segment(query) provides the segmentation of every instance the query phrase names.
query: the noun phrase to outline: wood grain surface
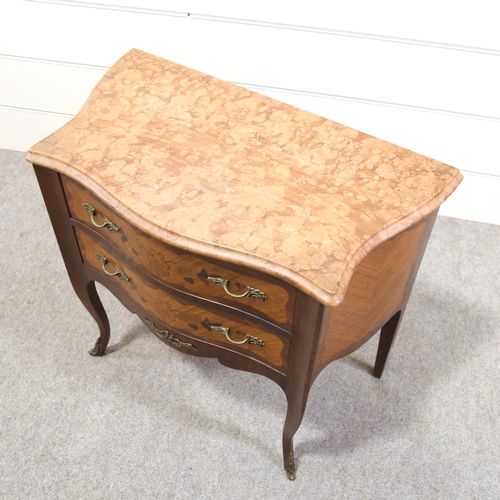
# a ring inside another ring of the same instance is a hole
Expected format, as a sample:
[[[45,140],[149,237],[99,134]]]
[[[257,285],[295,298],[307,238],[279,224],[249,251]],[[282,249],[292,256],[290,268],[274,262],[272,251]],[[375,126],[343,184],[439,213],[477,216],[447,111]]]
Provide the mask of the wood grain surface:
[[[135,312],[152,321],[159,320],[160,324],[165,325],[191,339],[200,339],[213,345],[218,345],[264,362],[284,373],[286,369],[289,339],[284,335],[279,336],[248,319],[245,315],[233,313],[225,308],[207,303],[204,307],[184,293],[176,294],[147,279],[131,264],[108,244],[99,237],[77,229],[76,233],[82,256],[86,264],[112,281],[121,288],[122,292],[118,294],[119,298],[124,294],[137,306]],[[210,327],[219,326],[230,328],[230,338],[237,342],[243,341],[248,334],[263,341],[264,346],[248,344],[237,345],[232,343],[220,332]],[[129,281],[125,281],[118,276],[108,277],[103,269],[103,265],[97,256],[97,252],[107,258],[106,269],[113,274],[119,269],[126,275]]]
[[[153,238],[128,222],[105,203],[87,190],[70,179],[62,175],[62,182],[71,216],[97,232],[104,238],[110,242],[144,272],[173,288],[243,310],[267,319],[291,332],[296,290],[289,284],[257,271],[203,257],[172,246]],[[239,296],[246,292],[248,286],[267,294],[265,300],[250,297],[234,298],[229,295],[219,286],[207,278],[211,276],[229,280],[228,291]],[[88,203],[96,210],[94,221],[101,225],[106,218],[118,227],[120,231],[110,231],[107,227],[99,228],[92,224],[90,213],[84,208],[84,203]]]
[[[326,365],[334,360],[352,353],[376,333],[397,311],[404,311],[437,214],[436,210],[417,224],[385,242],[371,252],[356,269],[351,280],[345,299],[338,307],[327,308],[318,346],[313,376],[317,376]]]

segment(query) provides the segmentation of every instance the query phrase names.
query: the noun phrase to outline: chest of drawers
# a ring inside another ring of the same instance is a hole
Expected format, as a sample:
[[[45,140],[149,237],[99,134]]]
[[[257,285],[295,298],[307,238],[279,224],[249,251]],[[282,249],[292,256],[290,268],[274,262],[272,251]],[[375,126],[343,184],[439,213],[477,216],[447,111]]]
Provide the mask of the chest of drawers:
[[[187,354],[216,358],[226,366],[263,375],[278,383],[286,395],[288,406],[283,433],[284,465],[289,479],[296,477],[292,440],[301,423],[310,387],[321,370],[334,360],[351,353],[381,329],[374,375],[380,377],[412,288],[439,206],[460,182],[461,174],[455,169],[322,118],[134,49],[117,62],[99,83],[78,115],[67,125],[31,148],[26,158],[33,163],[70,279],[79,297],[99,326],[100,336],[89,354],[103,356],[109,340],[109,323],[95,288],[95,281],[102,283],[164,343]]]

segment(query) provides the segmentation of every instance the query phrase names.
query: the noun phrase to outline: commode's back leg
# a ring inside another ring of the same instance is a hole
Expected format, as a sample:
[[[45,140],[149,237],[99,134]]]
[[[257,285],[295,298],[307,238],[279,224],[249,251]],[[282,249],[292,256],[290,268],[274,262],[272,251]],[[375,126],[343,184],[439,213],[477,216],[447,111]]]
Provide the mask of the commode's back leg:
[[[400,310],[391,317],[384,325],[381,330],[379,343],[373,375],[377,378],[381,378],[389,353],[397,333],[404,312]]]

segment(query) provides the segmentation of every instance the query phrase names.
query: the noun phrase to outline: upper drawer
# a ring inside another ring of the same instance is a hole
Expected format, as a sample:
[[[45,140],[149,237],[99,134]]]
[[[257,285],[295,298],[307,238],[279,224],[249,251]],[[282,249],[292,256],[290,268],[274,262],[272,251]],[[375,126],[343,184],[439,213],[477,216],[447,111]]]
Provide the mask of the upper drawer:
[[[169,245],[147,234],[125,220],[105,203],[79,184],[69,178],[61,176],[69,207],[72,217],[97,231],[145,272],[156,279],[172,287],[192,294],[237,308],[271,321],[291,332],[296,289],[290,285],[270,276],[257,271],[219,261],[211,258],[203,257]]]

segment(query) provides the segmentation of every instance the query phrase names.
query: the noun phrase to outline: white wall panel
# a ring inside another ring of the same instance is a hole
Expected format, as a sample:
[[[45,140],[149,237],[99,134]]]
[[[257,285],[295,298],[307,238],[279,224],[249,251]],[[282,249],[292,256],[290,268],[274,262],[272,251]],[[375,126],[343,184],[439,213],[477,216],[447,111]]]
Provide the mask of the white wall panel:
[[[105,73],[105,69],[98,69],[83,67],[45,63],[33,60],[7,58],[0,56],[0,104],[18,107],[72,114],[77,113],[100,78]]]
[[[129,49],[137,47],[228,80],[295,89],[462,112],[470,114],[500,117],[500,99],[491,100],[500,86],[500,56],[480,54],[325,34],[186,18],[146,15],[129,12],[102,10],[34,2],[21,2],[32,15],[22,14],[23,22],[27,29],[35,29],[42,17],[47,33],[40,37],[36,49],[24,39],[6,31],[0,34],[0,44],[11,54],[108,66]],[[114,22],[118,29],[110,28]]]
[[[498,3],[492,0],[421,0],[412,2],[397,0],[309,0],[305,3],[286,0],[253,0],[249,2],[225,0],[102,0],[90,2],[114,6],[128,6],[190,13],[194,15],[205,15],[318,28],[339,30],[443,43],[495,49],[500,49],[500,32],[498,28]]]
[[[500,225],[500,176],[490,176],[466,172],[464,172],[464,179],[453,195],[444,202],[439,211],[440,215]]]
[[[362,39],[341,37],[320,33],[300,33],[284,30],[273,30],[269,35],[268,59],[268,86],[301,89],[317,92],[432,108],[457,111],[473,114],[500,117],[500,99],[492,101],[490,97],[498,92],[500,85],[500,57],[489,55]]]
[[[109,66],[130,49],[139,48],[172,60],[227,79],[247,81],[253,78],[262,83],[266,74],[266,66],[263,62],[267,47],[265,34],[270,28],[242,26],[230,23],[215,23],[178,17],[147,15],[130,12],[90,9],[63,5],[11,0],[12,8],[4,13],[9,19],[0,31],[0,53],[18,56],[102,66]],[[32,36],[19,36],[19,26]],[[0,16],[3,10],[7,4],[0,4]]]
[[[69,121],[70,116],[40,113],[17,109],[13,109],[5,108],[0,106],[0,148],[25,152],[32,145],[49,135]]]

